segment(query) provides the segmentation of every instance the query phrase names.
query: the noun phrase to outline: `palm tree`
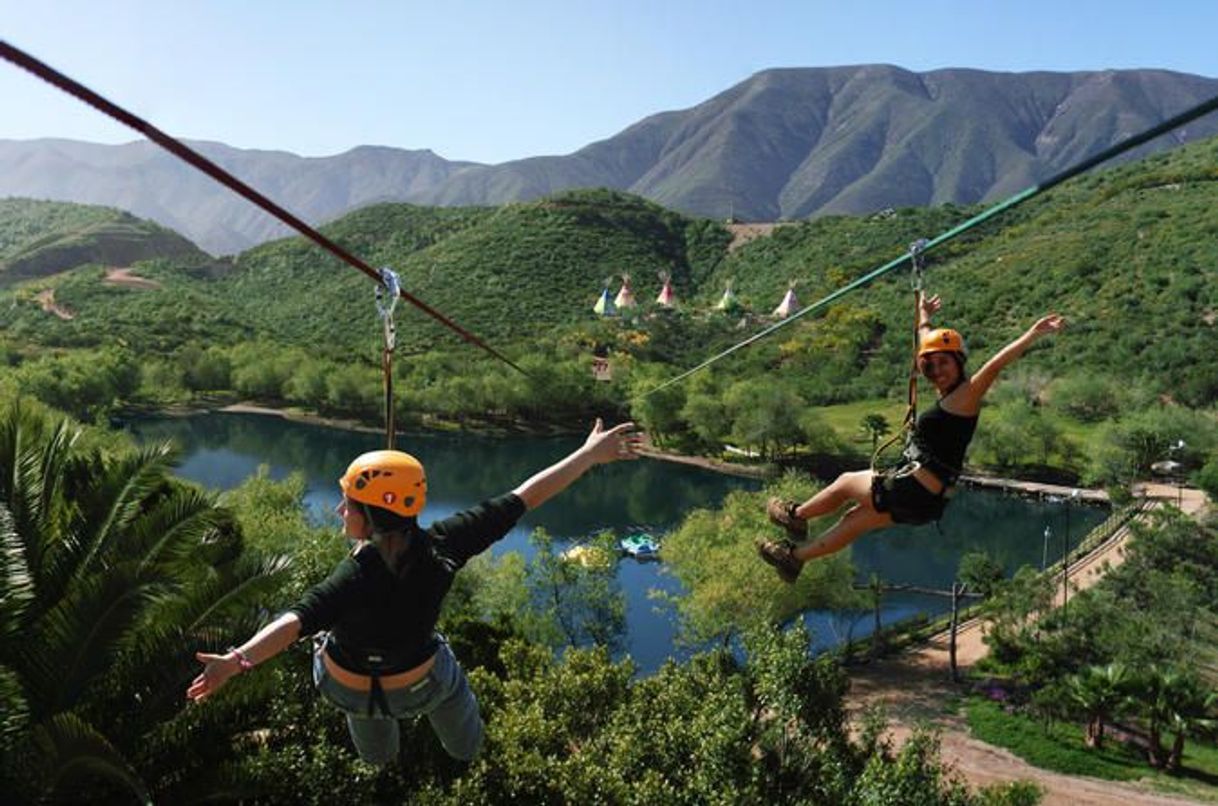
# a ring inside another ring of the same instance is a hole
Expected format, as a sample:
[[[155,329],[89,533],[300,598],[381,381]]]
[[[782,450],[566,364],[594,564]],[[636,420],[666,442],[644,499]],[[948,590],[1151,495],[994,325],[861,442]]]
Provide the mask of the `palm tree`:
[[[860,430],[871,439],[872,445],[873,454],[877,449],[879,440],[891,432],[891,426],[888,420],[883,414],[875,413],[869,413],[863,417],[860,423]]]
[[[1184,747],[1187,738],[1208,733],[1218,727],[1218,694],[1188,671],[1153,667],[1142,681],[1142,690],[1145,695],[1146,716],[1149,723],[1151,765],[1177,773],[1181,766]],[[1174,736],[1170,750],[1164,751],[1161,738],[1164,731],[1170,731]]]
[[[81,430],[65,419],[33,411],[19,402],[0,415],[0,701],[6,715],[0,725],[0,780],[31,800],[71,794],[87,784],[92,794],[121,792],[147,803],[163,793],[164,779],[184,780],[186,761],[150,737],[182,713],[183,690],[195,649],[251,628],[258,618],[255,602],[273,586],[287,563],[278,557],[259,561],[246,553],[234,521],[206,493],[170,479],[175,454],[168,445],[111,453],[81,446]],[[168,761],[173,773],[157,772]]]
[[[1175,772],[1180,769],[1185,741],[1188,737],[1212,731],[1218,724],[1218,694],[1199,680],[1193,672],[1155,666],[1138,680],[1136,701],[1141,707],[1141,715],[1147,720],[1148,754],[1151,766]],[[1174,739],[1170,751],[1165,750],[1161,741],[1164,731],[1174,732]]]
[[[1070,702],[1082,711],[1087,721],[1085,737],[1085,745],[1096,750],[1102,749],[1105,723],[1113,718],[1128,701],[1131,679],[1126,667],[1119,663],[1112,663],[1102,667],[1094,666],[1085,668],[1068,680],[1067,693]]]

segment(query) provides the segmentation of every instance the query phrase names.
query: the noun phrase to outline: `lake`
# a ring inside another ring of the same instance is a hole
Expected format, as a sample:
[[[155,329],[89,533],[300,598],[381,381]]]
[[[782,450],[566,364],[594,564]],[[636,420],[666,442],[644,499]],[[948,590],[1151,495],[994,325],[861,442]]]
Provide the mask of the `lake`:
[[[1107,516],[1105,509],[1026,499],[988,491],[961,490],[939,526],[897,527],[864,537],[854,545],[854,561],[864,581],[874,572],[889,583],[943,588],[951,585],[962,553],[985,549],[1008,570],[1060,558],[1068,536],[1072,545]],[[183,451],[177,475],[220,491],[235,487],[264,464],[276,480],[300,471],[306,480],[305,503],[315,521],[339,525],[332,511],[339,498],[337,478],[356,454],[383,447],[383,434],[361,433],[252,414],[211,413],[178,418],[147,419],[127,426],[139,442],[173,440]],[[678,524],[686,512],[699,507],[716,507],[732,489],[760,489],[761,482],[667,462],[644,460],[597,467],[563,493],[526,517],[492,551],[533,553],[527,535],[540,526],[558,538],[575,540],[608,528],[620,533],[637,528],[659,534]],[[487,436],[425,432],[398,435],[398,447],[420,458],[428,472],[429,500],[420,520],[423,525],[515,487],[530,475],[574,450],[583,441],[573,437]],[[659,563],[622,560],[617,576],[627,602],[625,647],[643,673],[655,670],[669,657],[684,658],[691,650],[673,647],[677,632],[671,608],[648,598],[649,589],[679,592],[680,586]],[[806,617],[819,649],[839,643],[853,624],[855,638],[871,632],[871,615],[858,619],[845,614],[809,613]],[[882,615],[885,624],[920,613],[938,614],[949,608],[947,599],[913,594],[887,594]]]

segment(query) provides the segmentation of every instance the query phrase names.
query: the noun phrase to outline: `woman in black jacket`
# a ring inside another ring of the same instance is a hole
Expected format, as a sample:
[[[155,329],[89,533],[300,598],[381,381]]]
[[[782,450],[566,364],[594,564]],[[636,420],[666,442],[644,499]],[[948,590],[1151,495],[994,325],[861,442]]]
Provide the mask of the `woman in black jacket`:
[[[197,702],[213,694],[231,678],[275,656],[301,637],[328,631],[314,659],[314,681],[323,696],[346,713],[349,730],[361,759],[382,765],[398,756],[399,718],[425,714],[449,755],[466,761],[476,757],[483,739],[483,725],[475,698],[449,646],[435,630],[442,602],[458,570],[471,558],[508,533],[522,515],[557,494],[597,464],[636,458],[639,439],[628,422],[606,430],[599,419],[581,449],[531,477],[511,492],[434,523],[424,530],[416,522],[428,494],[424,469],[414,457],[398,451],[375,451],[356,458],[339,481],[344,496],[338,508],[347,535],[357,541],[353,550],[326,580],[310,589],[302,599],[239,646],[220,654],[197,653],[204,670],[192,681],[186,695]]]

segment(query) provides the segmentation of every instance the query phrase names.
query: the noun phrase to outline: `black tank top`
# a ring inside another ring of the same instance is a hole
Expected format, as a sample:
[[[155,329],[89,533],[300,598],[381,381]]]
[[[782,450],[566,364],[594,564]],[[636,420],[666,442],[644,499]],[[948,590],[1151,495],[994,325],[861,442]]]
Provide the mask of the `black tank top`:
[[[913,445],[916,453],[913,457],[947,484],[953,484],[961,473],[966,452],[976,429],[978,416],[964,416],[951,413],[942,408],[939,400],[919,417],[914,430]]]

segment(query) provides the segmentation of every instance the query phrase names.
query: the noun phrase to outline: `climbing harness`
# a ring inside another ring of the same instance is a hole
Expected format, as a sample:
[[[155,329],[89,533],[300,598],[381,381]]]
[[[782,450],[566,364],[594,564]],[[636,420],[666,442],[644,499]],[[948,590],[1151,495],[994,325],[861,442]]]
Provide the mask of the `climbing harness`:
[[[21,50],[0,39],[0,57],[20,67],[134,130],[261,208],[329,252],[374,280],[381,282],[380,274],[364,261],[347,251],[291,213],[183,143]],[[478,337],[404,289],[399,289],[398,294],[420,310],[457,334],[465,341],[475,346],[524,375],[529,375],[515,363]]]
[[[393,386],[393,357],[396,341],[396,331],[393,316],[397,302],[400,298],[400,285],[398,275],[388,268],[380,268],[381,284],[376,287],[376,307],[383,324],[383,343],[382,362],[386,432],[386,450],[393,450],[395,438],[395,416]]]

